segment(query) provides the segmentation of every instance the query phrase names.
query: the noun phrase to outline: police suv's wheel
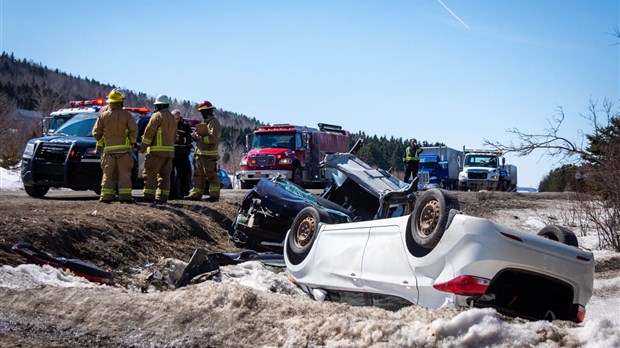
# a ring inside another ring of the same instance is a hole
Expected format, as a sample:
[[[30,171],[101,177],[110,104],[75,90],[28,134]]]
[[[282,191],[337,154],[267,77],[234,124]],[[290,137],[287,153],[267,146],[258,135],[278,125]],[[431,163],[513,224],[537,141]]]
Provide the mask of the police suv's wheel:
[[[292,225],[285,242],[289,261],[295,264],[299,264],[305,259],[313,245],[317,235],[319,224],[318,222],[331,223],[331,219],[327,213],[314,207],[306,207],[299,212],[293,221]]]
[[[409,231],[417,244],[427,249],[432,249],[436,246],[443,235],[447,226],[450,209],[460,210],[460,204],[456,197],[444,190],[433,188],[424,192],[417,198],[413,212],[410,216]]]
[[[569,229],[565,227],[556,225],[548,225],[541,229],[538,233],[538,235],[549,239],[554,240],[567,245],[578,247],[578,243],[576,235]]]
[[[45,196],[45,194],[49,191],[49,187],[45,186],[37,185],[25,185],[24,188],[27,194],[32,197],[37,198],[41,198]]]

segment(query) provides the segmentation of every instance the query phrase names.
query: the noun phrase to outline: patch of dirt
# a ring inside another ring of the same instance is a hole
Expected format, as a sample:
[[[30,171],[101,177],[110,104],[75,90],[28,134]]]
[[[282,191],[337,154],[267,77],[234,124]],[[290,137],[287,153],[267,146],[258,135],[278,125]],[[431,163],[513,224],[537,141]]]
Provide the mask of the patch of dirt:
[[[175,258],[188,261],[197,247],[212,252],[234,251],[238,250],[228,238],[228,230],[237,211],[241,199],[224,198],[217,202],[172,201],[168,204],[152,206],[146,203],[128,204],[103,204],[94,199],[34,199],[18,195],[3,193],[0,202],[0,209],[3,213],[0,219],[0,265],[14,266],[25,263],[25,259],[11,250],[12,245],[18,242],[32,243],[36,248],[57,256],[80,259],[113,273],[117,283],[122,286],[132,282],[132,275],[146,265],[157,262],[161,258]]]

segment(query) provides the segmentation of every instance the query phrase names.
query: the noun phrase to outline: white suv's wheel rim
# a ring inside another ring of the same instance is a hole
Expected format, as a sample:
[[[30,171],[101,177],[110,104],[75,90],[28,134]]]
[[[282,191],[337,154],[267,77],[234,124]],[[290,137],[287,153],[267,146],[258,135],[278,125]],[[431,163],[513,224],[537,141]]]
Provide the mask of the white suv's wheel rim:
[[[311,242],[316,226],[316,222],[314,218],[310,216],[306,216],[300,223],[296,230],[295,239],[296,244],[300,247],[304,247]]]
[[[439,221],[440,211],[440,206],[438,200],[432,200],[427,202],[423,208],[418,223],[417,233],[422,237],[426,237],[430,235],[435,229]]]

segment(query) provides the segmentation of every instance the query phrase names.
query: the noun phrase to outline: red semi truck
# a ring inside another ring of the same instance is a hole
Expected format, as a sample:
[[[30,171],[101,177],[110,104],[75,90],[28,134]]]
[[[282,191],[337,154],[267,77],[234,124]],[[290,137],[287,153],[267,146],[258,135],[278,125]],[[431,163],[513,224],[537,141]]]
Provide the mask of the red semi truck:
[[[345,131],[339,126],[319,123],[317,129],[304,126],[298,126],[287,124],[279,124],[271,126],[263,126],[256,130],[247,140],[246,148],[247,152],[240,162],[240,171],[235,173],[235,188],[247,189],[253,187],[261,178],[271,178],[280,175],[303,187],[323,185],[327,182],[324,171],[318,167],[325,154],[339,152],[347,152],[349,148],[349,133]]]

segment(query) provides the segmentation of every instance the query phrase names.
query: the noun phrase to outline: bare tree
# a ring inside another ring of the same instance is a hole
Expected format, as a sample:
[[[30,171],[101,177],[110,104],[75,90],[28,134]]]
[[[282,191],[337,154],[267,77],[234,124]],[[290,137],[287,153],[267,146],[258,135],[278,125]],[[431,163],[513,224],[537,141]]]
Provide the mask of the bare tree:
[[[0,144],[3,144],[0,148],[0,167],[7,168],[14,166],[21,160],[21,155],[28,140],[34,136],[37,136],[37,131],[40,131],[38,120],[26,118],[17,114],[15,101],[3,93],[0,93]]]
[[[580,140],[572,140],[565,136],[561,135],[560,129],[565,118],[565,114],[562,107],[558,107],[554,116],[548,122],[549,126],[539,133],[529,133],[523,132],[516,128],[509,129],[507,132],[515,135],[520,140],[516,144],[511,141],[507,144],[500,141],[484,139],[483,144],[490,147],[499,148],[506,152],[514,153],[518,156],[526,156],[531,154],[535,150],[542,150],[546,156],[556,159],[560,163],[572,163],[584,160],[593,163],[599,163],[599,158],[591,153],[587,148],[587,136],[580,130],[578,136]],[[595,133],[602,128],[609,125],[612,118],[618,116],[613,110],[613,102],[608,99],[604,99],[600,108],[596,100],[591,100],[588,109],[588,114],[579,115],[589,121]]]

